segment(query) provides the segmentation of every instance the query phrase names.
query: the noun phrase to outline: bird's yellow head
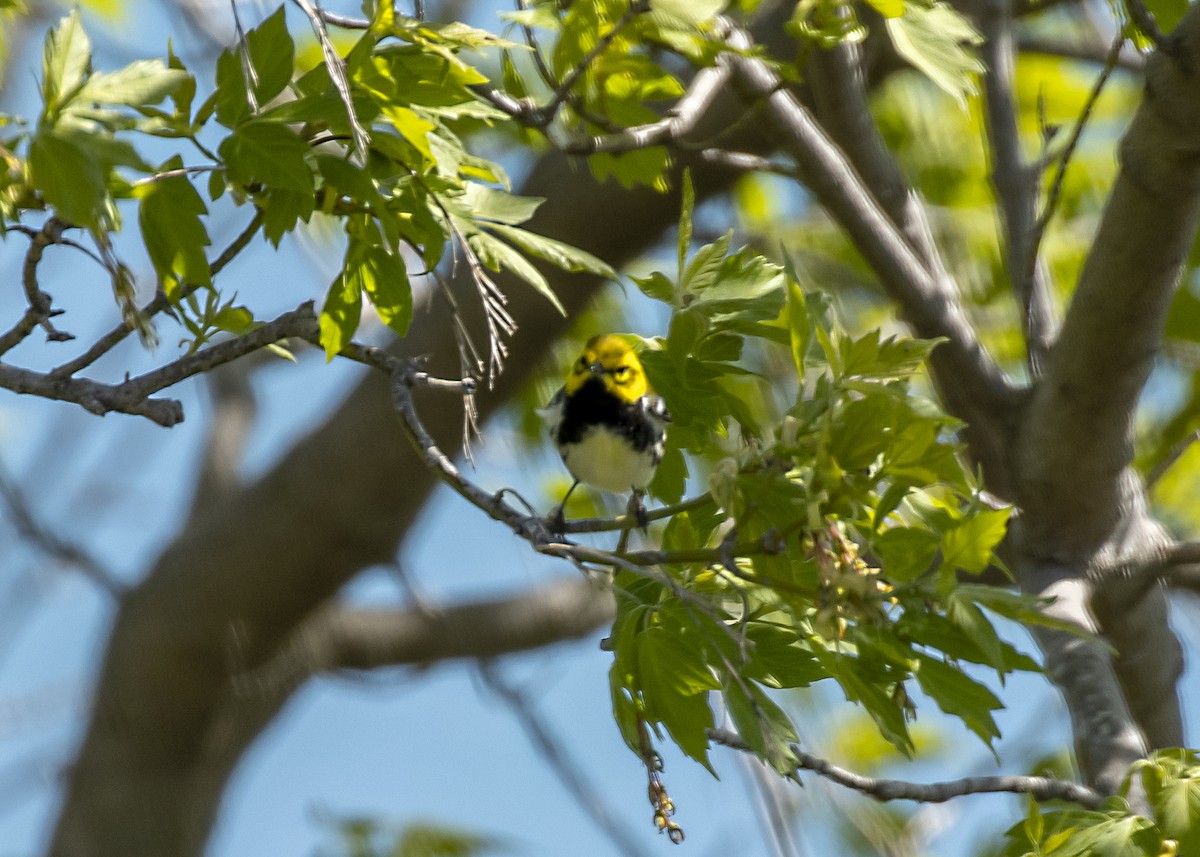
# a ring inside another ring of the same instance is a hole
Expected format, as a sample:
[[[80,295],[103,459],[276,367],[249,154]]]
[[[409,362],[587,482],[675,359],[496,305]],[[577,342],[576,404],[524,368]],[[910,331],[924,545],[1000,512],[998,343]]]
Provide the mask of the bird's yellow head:
[[[563,384],[568,395],[575,393],[591,378],[599,378],[608,390],[624,402],[632,403],[651,392],[640,359],[623,337],[609,334],[594,337],[587,342],[581,355],[571,367]]]

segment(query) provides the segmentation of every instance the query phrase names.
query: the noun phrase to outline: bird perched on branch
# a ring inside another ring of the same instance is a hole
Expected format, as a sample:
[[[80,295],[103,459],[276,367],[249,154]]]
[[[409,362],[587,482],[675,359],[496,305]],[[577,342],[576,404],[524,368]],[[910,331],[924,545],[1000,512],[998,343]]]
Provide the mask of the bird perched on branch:
[[[624,337],[609,334],[591,338],[569,370],[563,386],[539,412],[574,482],[552,520],[561,527],[563,509],[572,491],[580,482],[615,493],[632,492],[630,508],[643,528],[648,524],[641,498],[663,456],[669,414],[662,399],[651,390],[640,359]]]

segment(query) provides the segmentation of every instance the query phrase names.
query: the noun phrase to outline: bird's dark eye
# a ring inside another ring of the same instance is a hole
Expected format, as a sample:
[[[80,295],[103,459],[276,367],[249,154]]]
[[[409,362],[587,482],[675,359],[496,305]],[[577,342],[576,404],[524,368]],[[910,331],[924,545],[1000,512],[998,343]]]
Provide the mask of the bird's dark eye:
[[[575,366],[574,371],[578,374],[586,373],[588,368],[588,364],[585,358],[580,357]]]
[[[629,376],[630,369],[626,366],[619,366],[613,371],[614,377],[618,380],[622,380]]]

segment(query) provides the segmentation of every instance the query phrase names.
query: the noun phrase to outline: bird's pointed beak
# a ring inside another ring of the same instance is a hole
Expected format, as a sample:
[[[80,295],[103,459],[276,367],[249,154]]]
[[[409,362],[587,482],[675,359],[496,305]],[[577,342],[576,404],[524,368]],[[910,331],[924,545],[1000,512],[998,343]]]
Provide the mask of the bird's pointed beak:
[[[588,368],[591,374],[598,377],[602,377],[606,371],[602,363],[598,361],[590,364]]]

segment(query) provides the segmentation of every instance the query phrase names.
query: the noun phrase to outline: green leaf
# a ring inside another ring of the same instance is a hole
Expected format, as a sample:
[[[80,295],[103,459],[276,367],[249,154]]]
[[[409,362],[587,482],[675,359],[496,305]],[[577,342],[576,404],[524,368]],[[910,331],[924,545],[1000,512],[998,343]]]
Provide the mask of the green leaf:
[[[362,310],[362,291],[360,283],[353,283],[340,272],[332,284],[319,318],[320,341],[328,362],[350,342],[359,324]]]
[[[185,176],[173,176],[138,187],[135,194],[139,199],[138,222],[148,254],[168,298],[174,298],[181,283],[202,286],[212,285],[210,267],[203,248],[211,243],[201,218],[208,213],[202,198]],[[162,166],[164,171],[182,166],[182,161],[178,156]]]
[[[914,674],[922,690],[947,714],[958,718],[986,744],[991,747],[993,741],[1001,735],[990,712],[1004,707],[988,688],[972,679],[960,669],[935,658],[919,655],[919,667]]]
[[[945,604],[946,617],[965,634],[979,649],[985,658],[987,665],[1001,673],[1005,667],[1005,655],[1002,642],[994,627],[979,607],[957,590],[947,596]]]
[[[314,210],[314,198],[312,193],[303,193],[281,188],[274,188],[258,196],[258,203],[263,213],[263,236],[277,248],[285,234],[293,230],[299,220],[308,221]]]
[[[219,145],[218,152],[225,161],[228,176],[244,185],[260,182],[268,186],[284,188],[302,193],[311,193],[314,185],[313,173],[305,160],[309,147],[289,128],[283,125],[265,121],[254,121],[241,124]]]
[[[983,65],[967,48],[982,43],[982,38],[965,17],[940,0],[936,0],[928,5],[917,2],[906,2],[902,16],[886,18],[886,27],[899,54],[922,72],[934,83],[958,101],[959,105],[965,108],[966,98],[976,92],[975,75],[984,71]]]
[[[553,292],[544,276],[525,258],[511,247],[489,233],[480,231],[468,237],[468,243],[486,266],[496,272],[503,268],[509,270],[549,300],[562,315],[566,317],[566,310]]]
[[[661,272],[654,272],[645,277],[633,276],[632,279],[642,292],[653,299],[669,304],[674,301],[675,284]]]
[[[732,680],[725,688],[724,697],[728,714],[739,734],[754,753],[779,773],[785,775],[795,772],[798,762],[789,745],[798,740],[795,728],[787,714],[757,686],[750,682]]]
[[[650,6],[651,10],[669,15],[674,18],[693,24],[700,24],[710,21],[716,16],[722,13],[728,5],[728,0],[650,0]]]
[[[75,101],[136,106],[156,105],[173,93],[186,81],[192,79],[186,71],[169,68],[160,60],[138,60],[115,72],[92,74],[80,90]]]
[[[225,127],[232,129],[252,114],[247,92],[248,89],[241,59],[232,51],[226,50],[218,57],[216,68],[215,110],[217,121]],[[203,121],[199,114],[196,121]]]
[[[435,124],[420,116],[410,108],[393,104],[386,104],[382,106],[381,112],[406,141],[416,148],[419,153],[431,161],[436,160],[431,147],[430,132],[438,128]],[[452,175],[458,173],[456,168],[447,172]]]
[[[75,139],[42,127],[33,137],[29,150],[30,183],[56,211],[60,218],[74,225],[96,229],[101,228],[109,202],[106,171],[101,163],[80,145]]]
[[[893,583],[903,583],[911,581],[929,571],[939,546],[939,540],[936,534],[922,528],[897,526],[887,530],[874,540],[874,550],[880,557],[882,570],[886,578]]]
[[[787,318],[791,351],[798,378],[803,382],[805,371],[807,352],[812,335],[810,322],[805,297],[795,277],[789,273],[786,290],[786,298]]]
[[[1008,520],[1012,509],[1005,508],[997,510],[983,509],[943,534],[941,541],[944,567],[948,569],[960,569],[973,574],[981,573],[991,564],[994,550],[1006,533]]]
[[[663,458],[659,464],[653,479],[648,487],[650,494],[667,504],[678,503],[683,497],[689,472],[685,457],[678,444],[673,441],[669,431]]]
[[[704,662],[702,654],[687,646],[674,634],[665,628],[653,626],[636,636],[639,685],[646,706],[647,716],[662,722],[675,741],[685,753],[712,771],[707,755],[708,741],[706,732],[713,726],[712,712],[707,700],[707,691],[719,689],[721,684]]]
[[[170,42],[168,42],[168,69],[185,73],[184,79],[171,91],[171,96],[174,103],[176,116],[185,124],[190,124],[191,108],[197,89],[197,85],[195,77],[188,73],[184,64],[174,53]]]
[[[566,271],[591,273],[614,281],[618,279],[618,274],[612,267],[602,260],[580,249],[556,240],[521,229],[500,223],[488,224],[490,229],[513,243],[526,253],[545,260]]]
[[[682,191],[681,209],[677,240],[677,254],[678,258],[677,279],[682,282],[693,231],[692,219],[695,202],[694,187],[692,181],[690,168],[684,170],[682,181]]]
[[[884,685],[872,671],[857,658],[818,650],[815,654],[842,688],[847,699],[861,703],[874,721],[882,736],[901,752],[907,755],[913,751],[913,744],[905,720],[904,711],[894,697],[887,692]]]
[[[50,30],[44,43],[42,95],[46,112],[52,114],[68,102],[84,83],[91,69],[91,45],[82,24],[78,10],[74,9]]]
[[[476,219],[509,225],[517,225],[525,222],[531,218],[536,210],[545,200],[541,197],[525,197],[494,189],[477,183],[472,182],[467,184],[463,198],[465,204]]]
[[[641,185],[649,186],[664,193],[667,187],[664,175],[670,164],[670,154],[664,146],[655,146],[618,154],[601,153],[590,156],[588,160],[593,173],[597,180],[602,182],[610,176],[616,179],[626,190]]]
[[[696,293],[717,284],[718,276],[732,240],[733,231],[729,230],[718,240],[699,249],[685,268],[679,284],[685,293]]]
[[[746,628],[746,637],[752,643],[750,664],[742,671],[745,676],[779,688],[806,687],[829,676],[813,653],[799,645],[796,631],[765,622],[749,622]]]
[[[374,242],[378,237],[373,228],[366,231],[371,240],[365,241],[355,236],[351,237],[345,260],[343,275],[346,288],[356,290],[366,294],[382,320],[401,336],[406,335],[412,316],[412,295],[405,265],[399,253],[389,253],[386,248]],[[321,338],[324,345],[324,331]]]
[[[1162,771],[1156,766],[1148,766],[1143,772],[1143,780],[1147,785],[1148,796],[1154,808],[1154,816],[1165,837],[1178,841],[1178,854],[1183,855],[1200,853],[1200,806],[1200,773],[1194,767],[1178,771],[1170,771],[1173,775],[1148,776],[1149,770]]]
[[[287,27],[283,5],[269,16],[257,27],[249,31],[246,36],[250,62],[255,74],[254,91],[258,105],[262,106],[279,94],[291,80],[294,69],[294,44]]]

